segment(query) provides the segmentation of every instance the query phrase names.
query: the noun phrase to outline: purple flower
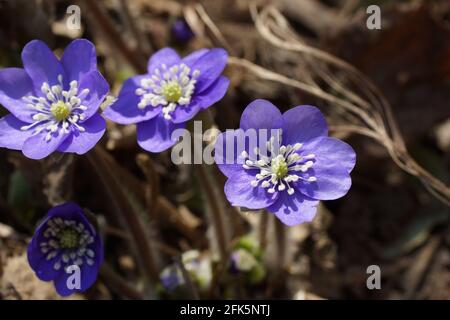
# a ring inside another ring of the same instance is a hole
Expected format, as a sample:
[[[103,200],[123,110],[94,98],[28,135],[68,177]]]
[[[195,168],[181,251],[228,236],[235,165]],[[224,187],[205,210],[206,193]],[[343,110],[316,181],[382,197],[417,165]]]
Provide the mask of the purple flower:
[[[225,67],[228,55],[224,49],[203,49],[196,51],[181,59],[173,49],[165,48],[155,53],[150,59],[148,65],[148,73],[130,78],[124,84],[115,103],[105,110],[104,115],[110,120],[120,124],[137,124],[137,137],[139,145],[144,149],[151,152],[162,152],[175,144],[179,137],[171,137],[175,129],[185,128],[185,122],[191,119],[201,110],[207,108],[221,99],[225,94],[229,84],[229,80],[221,74]]]
[[[51,50],[42,41],[34,40],[28,43],[22,51],[22,59],[24,68],[7,68],[0,70],[0,103],[12,113],[0,119],[0,147],[16,150],[22,150],[23,154],[29,158],[36,159],[43,159],[55,151],[83,154],[90,150],[103,136],[106,126],[104,119],[96,112],[109,90],[109,85],[97,70],[95,49],[92,43],[83,39],[78,39],[70,43],[63,53],[61,60],[58,60]]]
[[[258,263],[256,259],[251,253],[244,249],[240,248],[238,248],[231,253],[231,258],[230,256],[231,263],[230,268],[232,273],[248,272],[252,270]]]
[[[181,260],[192,281],[202,290],[208,289],[211,283],[212,277],[212,268],[210,256],[202,255],[198,250],[190,250],[183,253],[181,257]],[[171,264],[163,269],[160,275],[161,283],[164,289],[170,292],[185,284],[183,274],[178,264]]]
[[[225,187],[226,196],[233,205],[254,209],[265,209],[275,214],[285,225],[294,225],[310,221],[314,218],[319,200],[331,200],[345,196],[351,185],[350,173],[355,164],[356,154],[349,145],[337,139],[329,137],[325,118],[317,108],[312,106],[298,106],[282,114],[274,105],[264,100],[256,100],[249,105],[242,114],[239,130],[222,133],[217,140],[215,148],[215,160],[223,174],[228,177]],[[252,144],[251,139],[251,132],[255,132],[256,143]]]
[[[28,261],[38,278],[44,281],[53,281],[58,294],[62,296],[66,296],[76,292],[83,292],[93,285],[96,280],[98,271],[103,261],[103,247],[100,235],[96,231],[88,221],[84,215],[83,210],[77,205],[73,203],[67,203],[52,208],[37,229],[28,247]],[[69,270],[74,266],[78,266],[80,278],[78,290],[76,287],[76,280],[72,281],[71,276],[76,273]]]
[[[180,286],[184,284],[184,280],[180,268],[175,265],[171,265],[165,268],[164,268],[162,272],[160,277],[163,288],[169,292],[171,292]]]
[[[176,19],[172,26],[172,30],[171,28],[172,33],[177,40],[181,42],[186,42],[193,38],[194,34],[189,26],[184,19],[180,18]]]

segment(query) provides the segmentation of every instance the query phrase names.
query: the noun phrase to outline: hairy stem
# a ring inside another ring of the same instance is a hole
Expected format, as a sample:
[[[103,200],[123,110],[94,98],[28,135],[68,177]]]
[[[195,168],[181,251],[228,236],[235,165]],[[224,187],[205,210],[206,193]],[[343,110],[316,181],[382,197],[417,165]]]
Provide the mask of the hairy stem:
[[[217,199],[214,193],[214,187],[211,182],[208,173],[204,165],[197,165],[196,168],[205,193],[207,203],[209,207],[210,217],[213,224],[215,235],[217,239],[217,244],[219,249],[221,260],[223,261],[227,258],[228,254],[227,243],[227,236],[224,223],[225,223],[223,208],[218,204]]]
[[[104,264],[100,270],[100,275],[104,280],[106,285],[119,295],[124,296],[130,299],[140,300],[144,300],[144,295],[138,290],[119,275],[108,265]]]
[[[141,262],[144,272],[154,285],[158,282],[159,270],[153,251],[152,245],[143,225],[141,218],[139,214],[130,202],[121,186],[121,182],[116,178],[107,161],[103,155],[104,151],[98,146],[88,154],[88,158],[93,167],[101,180],[111,200],[119,215],[125,221],[133,239],[133,242],[137,249],[137,259]]]
[[[274,232],[276,245],[277,263],[277,267],[278,271],[282,272],[284,270],[286,261],[286,256],[287,236],[286,227],[277,219],[275,215],[271,215],[274,227]]]

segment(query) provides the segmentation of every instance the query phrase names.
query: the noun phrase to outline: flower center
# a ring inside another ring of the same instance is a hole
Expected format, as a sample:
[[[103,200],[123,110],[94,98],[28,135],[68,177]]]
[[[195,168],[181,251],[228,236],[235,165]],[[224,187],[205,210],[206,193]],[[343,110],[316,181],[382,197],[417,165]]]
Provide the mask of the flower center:
[[[42,239],[39,243],[41,253],[45,255],[45,259],[49,261],[53,259],[52,263],[55,270],[61,269],[61,267],[75,264],[79,266],[85,263],[90,266],[95,264],[94,258],[96,254],[91,248],[95,242],[94,236],[92,234],[84,224],[78,221],[62,219],[61,217],[52,217],[47,223]]]
[[[243,168],[247,170],[252,170],[256,169],[260,171],[255,176],[255,180],[251,180],[251,186],[256,187],[261,183],[261,187],[267,189],[268,194],[277,191],[282,191],[287,190],[288,195],[292,195],[295,191],[291,184],[300,180],[308,183],[317,181],[317,178],[312,175],[309,171],[314,165],[315,154],[301,155],[300,149],[302,148],[302,144],[298,143],[294,145],[280,145],[280,143],[275,144],[275,137],[272,137],[267,143],[267,151],[264,155],[259,148],[255,148],[252,156],[249,156],[248,152],[243,151],[241,155],[245,161]]]
[[[68,228],[61,231],[60,240],[59,239],[61,248],[74,248],[78,246],[79,242],[79,233],[75,230],[72,228]]]
[[[135,89],[135,94],[141,97],[138,107],[140,109],[144,109],[148,106],[157,107],[162,107],[162,114],[167,121],[172,119],[171,113],[179,106],[189,105],[195,90],[196,80],[201,73],[197,70],[192,71],[189,67],[184,64],[175,65],[169,68],[163,63],[160,68],[158,68],[147,78],[140,80],[140,88]]]
[[[56,121],[60,122],[61,121],[65,120],[69,117],[71,110],[69,106],[64,102],[63,101],[59,101],[57,102],[52,104],[50,108],[50,110],[54,117]]]
[[[174,103],[178,102],[182,95],[182,89],[180,85],[176,82],[172,82],[165,84],[162,88],[165,99],[169,102]]]
[[[288,172],[289,170],[286,161],[284,157],[277,157],[271,160],[271,170],[276,176],[279,179],[283,178]]]
[[[85,132],[85,128],[78,123],[85,119],[84,111],[88,108],[80,103],[89,93],[89,89],[84,89],[78,93],[78,82],[74,80],[70,82],[70,86],[68,90],[63,90],[64,85],[62,75],[57,76],[59,84],[51,86],[45,81],[41,87],[42,96],[24,96],[22,99],[27,103],[27,107],[34,111],[32,118],[34,122],[20,128],[24,131],[34,128],[34,135],[43,131],[47,131],[45,138],[46,141],[52,140],[53,133],[67,134],[74,129],[81,132]]]

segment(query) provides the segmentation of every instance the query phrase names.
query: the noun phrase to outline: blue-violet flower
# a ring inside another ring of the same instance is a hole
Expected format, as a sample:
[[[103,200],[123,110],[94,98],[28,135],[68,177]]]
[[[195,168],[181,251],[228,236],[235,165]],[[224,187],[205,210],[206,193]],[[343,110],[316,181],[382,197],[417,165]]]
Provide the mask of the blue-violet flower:
[[[58,294],[62,296],[67,296],[75,292],[83,292],[92,286],[96,280],[99,268],[103,261],[103,246],[101,238],[99,234],[85,216],[82,209],[74,203],[67,203],[51,208],[43,221],[38,227],[28,247],[28,261],[38,278],[44,281],[53,281]],[[77,265],[79,269],[79,287],[69,285],[68,281],[72,274],[69,268]]]
[[[185,122],[194,117],[200,110],[205,109],[217,102],[224,96],[229,84],[229,80],[221,74],[226,65],[228,56],[226,50],[218,48],[198,50],[183,58],[179,57],[177,53],[171,48],[164,48],[155,53],[149,60],[147,74],[135,76],[125,81],[117,99],[112,105],[105,110],[104,115],[112,121],[121,124],[137,124],[137,136],[138,144],[144,149],[151,152],[162,152],[175,144],[180,136],[172,135],[175,129],[185,128]]]
[[[187,23],[183,18],[179,18],[174,21],[174,22],[171,29],[172,33],[177,40],[181,42],[186,42],[193,38],[194,34],[190,27]]]
[[[239,130],[231,130],[219,135],[215,147],[215,160],[222,172],[228,179],[225,185],[225,194],[232,205],[255,209],[265,209],[274,214],[286,225],[294,225],[310,221],[314,218],[319,200],[331,200],[345,196],[351,185],[350,173],[355,165],[356,154],[349,145],[337,139],[329,137],[326,121],[322,113],[316,107],[303,105],[293,108],[282,114],[277,107],[265,100],[254,100],[244,111],[241,118]],[[256,131],[257,141],[252,145],[249,132]]]
[[[0,103],[12,113],[0,119],[0,147],[16,150],[22,150],[23,154],[29,158],[36,159],[43,159],[55,151],[82,154],[86,153],[98,142],[105,132],[106,125],[104,119],[96,112],[109,90],[109,85],[97,70],[95,46],[85,39],[78,39],[70,43],[59,61],[43,41],[35,40],[28,43],[22,51],[23,68],[5,68],[0,70]]]
[[[211,259],[207,256],[201,255],[199,251],[195,250],[190,250],[182,253],[181,260],[184,267],[189,274],[191,278],[199,288],[201,290],[205,290],[209,288],[212,278],[212,270]],[[177,264],[171,264],[163,269],[160,275],[161,283],[166,291],[171,292],[178,288],[182,287],[185,283],[182,272]]]

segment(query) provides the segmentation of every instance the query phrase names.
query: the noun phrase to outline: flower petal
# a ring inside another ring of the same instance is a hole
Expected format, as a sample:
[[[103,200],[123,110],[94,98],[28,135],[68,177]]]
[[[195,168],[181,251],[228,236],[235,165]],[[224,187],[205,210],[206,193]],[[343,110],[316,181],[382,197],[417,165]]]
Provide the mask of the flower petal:
[[[161,152],[168,149],[174,145],[182,135],[179,131],[175,136],[173,133],[176,129],[181,129],[185,127],[185,123],[176,124],[171,121],[168,121],[163,118],[161,114],[155,118],[148,121],[142,122],[137,124],[137,136],[138,144],[144,149],[150,152]]]
[[[98,272],[103,262],[103,257],[104,253],[102,241],[100,235],[97,233],[95,237],[94,245],[89,248],[95,252],[94,262],[95,263],[91,266],[84,262],[81,269],[81,285],[80,292],[84,292],[90,288],[95,282],[97,278]]]
[[[140,101],[140,96],[136,95],[135,91],[138,87],[138,83],[144,76],[136,76],[125,81],[123,86],[117,99],[113,104],[104,110],[103,114],[107,119],[120,124],[133,124],[149,120],[153,118],[161,112],[161,107],[154,107],[148,106],[143,109],[138,108],[138,104]]]
[[[224,76],[220,76],[213,84],[198,95],[195,99],[196,103],[198,103],[201,108],[205,109],[211,106],[215,103],[221,100],[225,95],[228,89],[230,82],[228,78]]]
[[[227,181],[224,188],[227,199],[234,206],[238,206],[245,207],[249,209],[260,209],[268,207],[276,201],[277,197],[276,193],[272,194],[268,193],[267,190],[259,186],[255,187],[251,186],[251,181],[255,179],[256,170],[252,170],[252,174],[245,170],[246,171],[241,171],[239,175],[232,175]]]
[[[206,89],[218,79],[220,75],[223,71],[227,63],[228,56],[227,52],[223,49],[219,48],[213,48],[203,55],[192,64],[192,71],[199,70],[200,74],[195,87],[196,91],[200,93]]]
[[[95,282],[97,278],[99,269],[103,261],[103,247],[102,242],[100,237],[97,232],[95,239],[95,244],[89,248],[95,252],[94,264],[89,266],[83,258],[83,263],[80,268],[80,289],[68,289],[67,281],[71,274],[63,272],[59,277],[55,279],[54,284],[57,291],[59,295],[63,296],[67,296],[72,294],[76,292],[84,292],[88,290]]]
[[[47,142],[45,138],[48,132],[44,130],[38,134],[36,134],[25,140],[22,150],[23,154],[27,157],[31,159],[38,160],[42,159],[46,157],[56,150],[69,135],[67,134],[61,134],[59,130],[52,134],[52,138]]]
[[[261,99],[257,99],[249,104],[246,108],[242,114],[240,122],[240,128],[245,130],[252,129],[258,130],[261,129],[277,129],[282,128],[282,117],[281,113],[278,108],[268,101]]]
[[[14,115],[21,120],[29,123],[33,122],[32,117],[32,109],[27,107],[27,103],[21,99],[25,96],[28,96],[34,94],[33,84],[29,76],[24,69],[18,68],[6,68],[0,70],[0,103]]]
[[[239,172],[243,170],[249,170],[242,168],[247,159],[255,159],[260,156],[263,155],[267,156],[269,152],[266,144],[268,140],[268,136],[274,134],[269,131],[267,136],[250,129],[245,130],[241,129],[234,130],[228,129],[227,131],[219,135],[215,143],[215,162],[221,171],[228,177],[230,177],[234,174],[240,174]],[[254,149],[258,147],[258,151]],[[244,150],[246,155],[243,155]],[[276,136],[277,130],[274,136]]]
[[[54,267],[55,262],[60,259],[60,254],[49,260],[46,259],[46,254],[42,253],[39,239],[44,237],[40,235],[34,237],[28,246],[27,251],[27,258],[30,265],[33,270],[38,278],[43,281],[50,281],[54,279],[60,275],[61,270],[56,270]]]
[[[84,292],[90,288],[96,282],[99,269],[99,266],[95,264],[92,266],[90,266],[85,263],[81,266],[81,285],[80,292]]]
[[[356,161],[356,154],[352,147],[346,143],[342,141],[335,138],[329,137],[321,137],[312,140],[305,144],[301,149],[304,154],[314,154],[318,165],[326,166],[341,167],[345,168],[347,172],[351,172],[355,165]]]
[[[78,81],[82,79],[84,75],[92,71],[97,70],[97,60],[95,46],[89,41],[85,39],[76,39],[69,44],[65,49],[63,54],[61,58],[61,62],[64,69],[65,69],[68,82],[74,80]]]
[[[81,92],[85,89],[89,89],[89,92],[85,98],[80,103],[88,108],[84,113],[86,119],[89,119],[92,115],[96,113],[98,109],[103,102],[105,98],[109,91],[109,85],[102,75],[96,69],[84,75],[80,82],[78,90]]]
[[[74,272],[70,273],[63,272],[56,278],[54,282],[55,288],[59,295],[64,296],[68,296],[74,293],[79,292],[84,292],[88,290],[96,281],[100,265],[99,261],[97,261],[91,266],[87,264],[85,260],[84,261],[80,268],[80,288],[78,289],[76,288],[70,289],[68,285],[68,280],[69,280],[69,285],[72,279],[68,278],[74,275]],[[100,242],[96,247],[101,247],[101,250],[94,250],[95,254],[100,254],[103,258],[103,250],[102,246],[98,236],[96,238],[96,243]]]
[[[65,272],[61,272],[58,277],[54,280],[54,285],[57,292],[59,296],[65,297],[70,295],[76,292],[78,290],[74,289],[69,289],[67,282],[68,278],[72,275]]]
[[[309,174],[317,178],[317,181],[313,182],[300,182],[296,183],[296,188],[302,192],[305,195],[314,199],[321,200],[333,200],[342,197],[347,193],[351,186],[351,179],[348,171],[344,167],[332,166],[322,166],[317,163],[312,167],[314,168],[308,170]]]
[[[53,217],[57,217],[59,216],[65,218],[63,219],[81,220],[85,223],[83,224],[89,225],[88,221],[85,217],[83,211],[83,210],[80,206],[73,202],[66,202],[66,203],[52,207],[48,212],[47,215],[48,219]]]
[[[216,164],[220,170],[225,176],[230,177],[234,175],[238,175],[244,170],[243,165],[245,160],[239,155],[246,149],[244,143],[241,147],[238,142],[244,139],[244,132],[241,130],[228,130],[218,135],[215,144],[215,153],[214,157]],[[239,147],[243,149],[239,151]]]
[[[75,153],[80,154],[84,154],[93,148],[103,136],[106,129],[106,122],[99,114],[95,114],[90,118],[81,124],[85,128],[85,132],[74,132],[66,139],[64,141],[58,148],[58,151],[63,152]]]
[[[182,106],[178,105],[175,110],[171,113],[170,114],[174,123],[183,123],[193,118],[201,109],[198,103],[193,102],[192,104]]]
[[[283,144],[290,144],[301,143],[322,136],[327,136],[328,132],[328,129],[326,121],[320,110],[314,106],[302,105],[293,108],[284,113],[282,117],[284,122],[283,127]]]
[[[58,75],[62,75],[64,80],[67,80],[65,72],[60,62],[44,42],[37,40],[33,40],[24,47],[22,53],[22,59],[24,68],[32,80],[36,91],[40,95],[43,82],[47,82],[50,86],[59,84],[58,79]]]
[[[21,150],[26,139],[30,137],[34,130],[22,131],[21,128],[23,126],[28,125],[28,124],[17,119],[17,118],[10,114],[0,119],[0,147],[16,150]]]
[[[331,200],[339,198],[345,195],[351,187],[351,179],[349,174],[355,165],[356,155],[353,149],[346,143],[337,139],[328,137],[320,137],[310,141],[303,146],[302,150],[302,154],[314,154],[314,165],[307,171],[306,175],[316,177],[317,181],[313,182],[308,182],[300,181],[296,184],[298,189],[304,194],[315,199],[324,200]]]
[[[186,56],[180,61],[185,64],[190,67],[191,67],[193,63],[194,63],[200,58],[210,51],[210,49],[204,48],[197,50]]]
[[[318,200],[311,199],[303,195],[298,191],[291,195],[286,192],[281,192],[276,202],[269,207],[268,210],[273,213],[285,224],[289,226],[300,224],[306,222],[310,222],[315,216],[317,210]]]
[[[164,48],[159,50],[154,54],[150,57],[148,64],[148,72],[151,76],[152,75],[156,69],[161,68],[162,64],[165,64],[168,68],[175,64],[179,63],[180,62],[180,58],[176,51],[171,48]]]

